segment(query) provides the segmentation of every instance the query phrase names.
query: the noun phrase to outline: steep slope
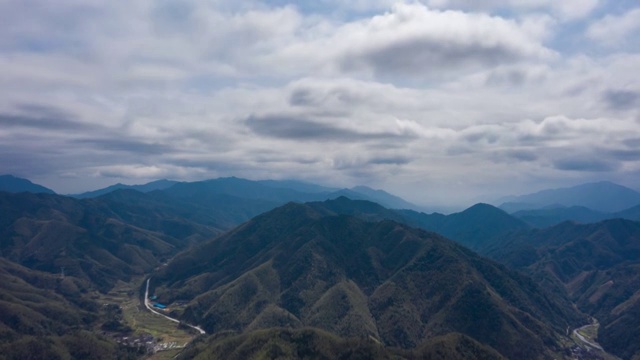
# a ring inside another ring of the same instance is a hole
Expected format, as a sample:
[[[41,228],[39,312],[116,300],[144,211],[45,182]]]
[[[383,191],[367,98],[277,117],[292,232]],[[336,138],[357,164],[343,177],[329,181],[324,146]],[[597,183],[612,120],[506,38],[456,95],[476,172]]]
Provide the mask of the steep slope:
[[[598,339],[605,349],[625,359],[640,357],[640,294],[640,223],[619,219],[614,219],[595,224],[581,225],[567,222],[547,229],[527,232],[509,238],[487,251],[487,255],[517,268],[525,269],[544,286],[559,292],[566,292],[576,303],[579,308],[597,318],[601,325]]]
[[[566,206],[582,206],[600,212],[614,212],[621,211],[640,204],[640,193],[632,189],[613,183],[604,181],[604,182],[591,183],[565,188],[544,190],[536,193],[525,195],[506,198],[502,200],[503,204],[500,207],[510,212],[515,212],[521,210],[538,209],[549,205],[558,204]]]
[[[186,320],[200,324],[210,333],[232,330],[242,332],[275,327],[299,328],[306,326],[322,329],[343,337],[373,338],[390,347],[415,348],[431,337],[457,332],[464,334],[510,358],[543,358],[561,350],[559,343],[568,327],[584,319],[567,303],[556,302],[530,280],[437,235],[390,221],[368,222],[349,216],[332,216],[310,205],[288,204],[252,220],[217,239],[202,244],[180,255],[154,276],[155,292],[163,302],[188,301],[185,311],[176,314]]]
[[[40,185],[32,183],[32,182],[26,179],[20,178],[10,175],[0,175],[0,191],[15,193],[23,192],[40,193],[44,193],[53,194],[56,193],[52,190]]]
[[[161,207],[145,206],[140,200],[138,207],[124,206],[117,202],[106,199],[79,200],[57,195],[22,193],[18,194],[0,193],[0,253],[3,257],[33,269],[55,273],[59,273],[63,267],[66,274],[90,281],[102,290],[106,290],[119,279],[128,279],[132,275],[145,273],[159,265],[161,260],[168,258],[191,243],[213,236],[220,232],[215,228],[195,223],[185,219],[180,219],[173,212],[163,213]],[[124,197],[129,198],[136,194],[145,195],[135,192]]]
[[[211,338],[207,341],[197,342],[184,352],[180,354],[180,359],[198,359],[219,360],[270,359],[278,358],[287,359],[322,359],[331,360],[335,359],[364,360],[402,359],[415,360],[421,359],[440,360],[454,359],[461,360],[474,360],[478,359],[493,360],[505,359],[498,352],[464,335],[455,333],[430,339],[418,348],[411,351],[386,348],[371,339],[342,339],[333,334],[318,329],[310,328],[296,329],[274,328],[270,329],[257,330],[244,334]]]
[[[100,320],[98,311],[99,306],[85,295],[91,285],[73,277],[60,277],[26,268],[0,257],[0,358],[5,359],[78,359],[82,358],[105,359],[125,358],[126,354],[114,342],[93,333],[92,329],[98,325]]]

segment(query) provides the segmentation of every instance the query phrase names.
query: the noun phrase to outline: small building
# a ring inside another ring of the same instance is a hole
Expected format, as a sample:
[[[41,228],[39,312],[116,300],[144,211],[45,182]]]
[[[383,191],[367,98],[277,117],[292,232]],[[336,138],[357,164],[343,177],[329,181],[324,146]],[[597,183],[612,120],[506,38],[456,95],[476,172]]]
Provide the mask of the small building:
[[[166,309],[167,306],[159,303],[155,303],[154,302],[153,307],[160,309]]]
[[[150,298],[148,299],[153,300],[157,300],[157,296],[155,295],[153,295],[148,297]]]

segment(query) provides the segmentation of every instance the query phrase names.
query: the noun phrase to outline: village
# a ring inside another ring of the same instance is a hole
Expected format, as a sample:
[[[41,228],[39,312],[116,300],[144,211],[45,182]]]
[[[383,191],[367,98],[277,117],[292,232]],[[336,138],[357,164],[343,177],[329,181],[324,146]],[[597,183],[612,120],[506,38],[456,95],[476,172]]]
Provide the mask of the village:
[[[173,359],[196,335],[197,331],[188,327],[180,326],[180,323],[169,319],[168,315],[170,310],[168,306],[159,302],[155,295],[141,294],[137,291],[145,281],[140,277],[128,283],[121,282],[107,294],[96,294],[96,299],[102,303],[102,311],[107,321],[102,324],[100,329],[103,335],[113,338],[121,347],[126,348],[128,352],[144,355],[146,359],[156,360]],[[149,308],[153,309],[156,313],[151,312]]]

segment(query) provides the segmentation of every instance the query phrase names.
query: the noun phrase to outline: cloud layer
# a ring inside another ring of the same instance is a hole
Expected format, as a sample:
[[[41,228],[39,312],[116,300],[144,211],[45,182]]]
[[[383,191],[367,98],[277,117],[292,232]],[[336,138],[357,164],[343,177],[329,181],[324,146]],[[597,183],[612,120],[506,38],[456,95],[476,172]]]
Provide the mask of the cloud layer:
[[[31,0],[0,2],[0,20],[5,30],[0,35],[0,164],[4,172],[27,177],[65,193],[88,190],[120,181],[137,183],[163,177],[190,180],[232,175],[254,178],[296,178],[340,186],[363,184],[384,188],[421,203],[469,202],[478,195],[522,191],[605,178],[633,186],[640,175],[640,60],[638,8],[634,1],[459,1],[455,0],[351,2],[347,4],[330,0],[304,5],[282,1],[141,0],[130,3],[68,0]]]

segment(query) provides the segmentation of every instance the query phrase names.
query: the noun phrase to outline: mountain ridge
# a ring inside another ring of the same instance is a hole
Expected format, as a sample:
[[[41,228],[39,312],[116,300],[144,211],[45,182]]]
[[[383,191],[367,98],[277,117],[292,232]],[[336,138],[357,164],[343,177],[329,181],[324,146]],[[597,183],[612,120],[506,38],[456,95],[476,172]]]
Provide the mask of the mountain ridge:
[[[538,209],[548,205],[559,204],[566,206],[583,206],[597,211],[606,212],[616,212],[624,210],[640,204],[640,192],[612,182],[606,181],[587,183],[574,186],[561,188],[544,190],[529,194],[504,198],[498,202],[502,203],[499,207],[511,213],[516,211]]]
[[[388,346],[411,348],[420,344],[428,334],[435,335],[458,331],[494,348],[508,357],[524,356],[533,358],[556,351],[556,337],[561,337],[570,321],[582,321],[567,303],[560,307],[531,281],[481,257],[461,246],[438,235],[387,220],[370,222],[346,215],[333,215],[319,206],[290,203],[259,216],[216,239],[204,243],[178,256],[153,277],[158,283],[153,290],[162,302],[187,301],[188,305],[180,317],[190,322],[198,323],[210,333],[228,330],[243,331],[278,324],[294,327],[305,326],[318,327],[342,336],[372,336]],[[498,341],[490,334],[499,334],[510,341]],[[473,322],[468,321],[465,311],[474,311]],[[533,336],[525,342],[518,334]],[[414,287],[422,289],[419,293],[408,290]]]
[[[0,175],[0,191],[15,193],[23,192],[40,193],[55,194],[54,191],[41,185],[34,183],[27,179],[13,176],[14,175],[5,174],[7,175]]]
[[[536,229],[507,237],[503,242],[496,242],[492,248],[484,250],[484,254],[509,266],[526,272],[536,279],[541,285],[558,293],[566,293],[582,311],[598,319],[601,325],[598,335],[598,342],[608,351],[622,358],[636,358],[640,352],[640,279],[640,223],[624,219],[611,219],[592,224],[581,224],[566,222],[544,229]]]

